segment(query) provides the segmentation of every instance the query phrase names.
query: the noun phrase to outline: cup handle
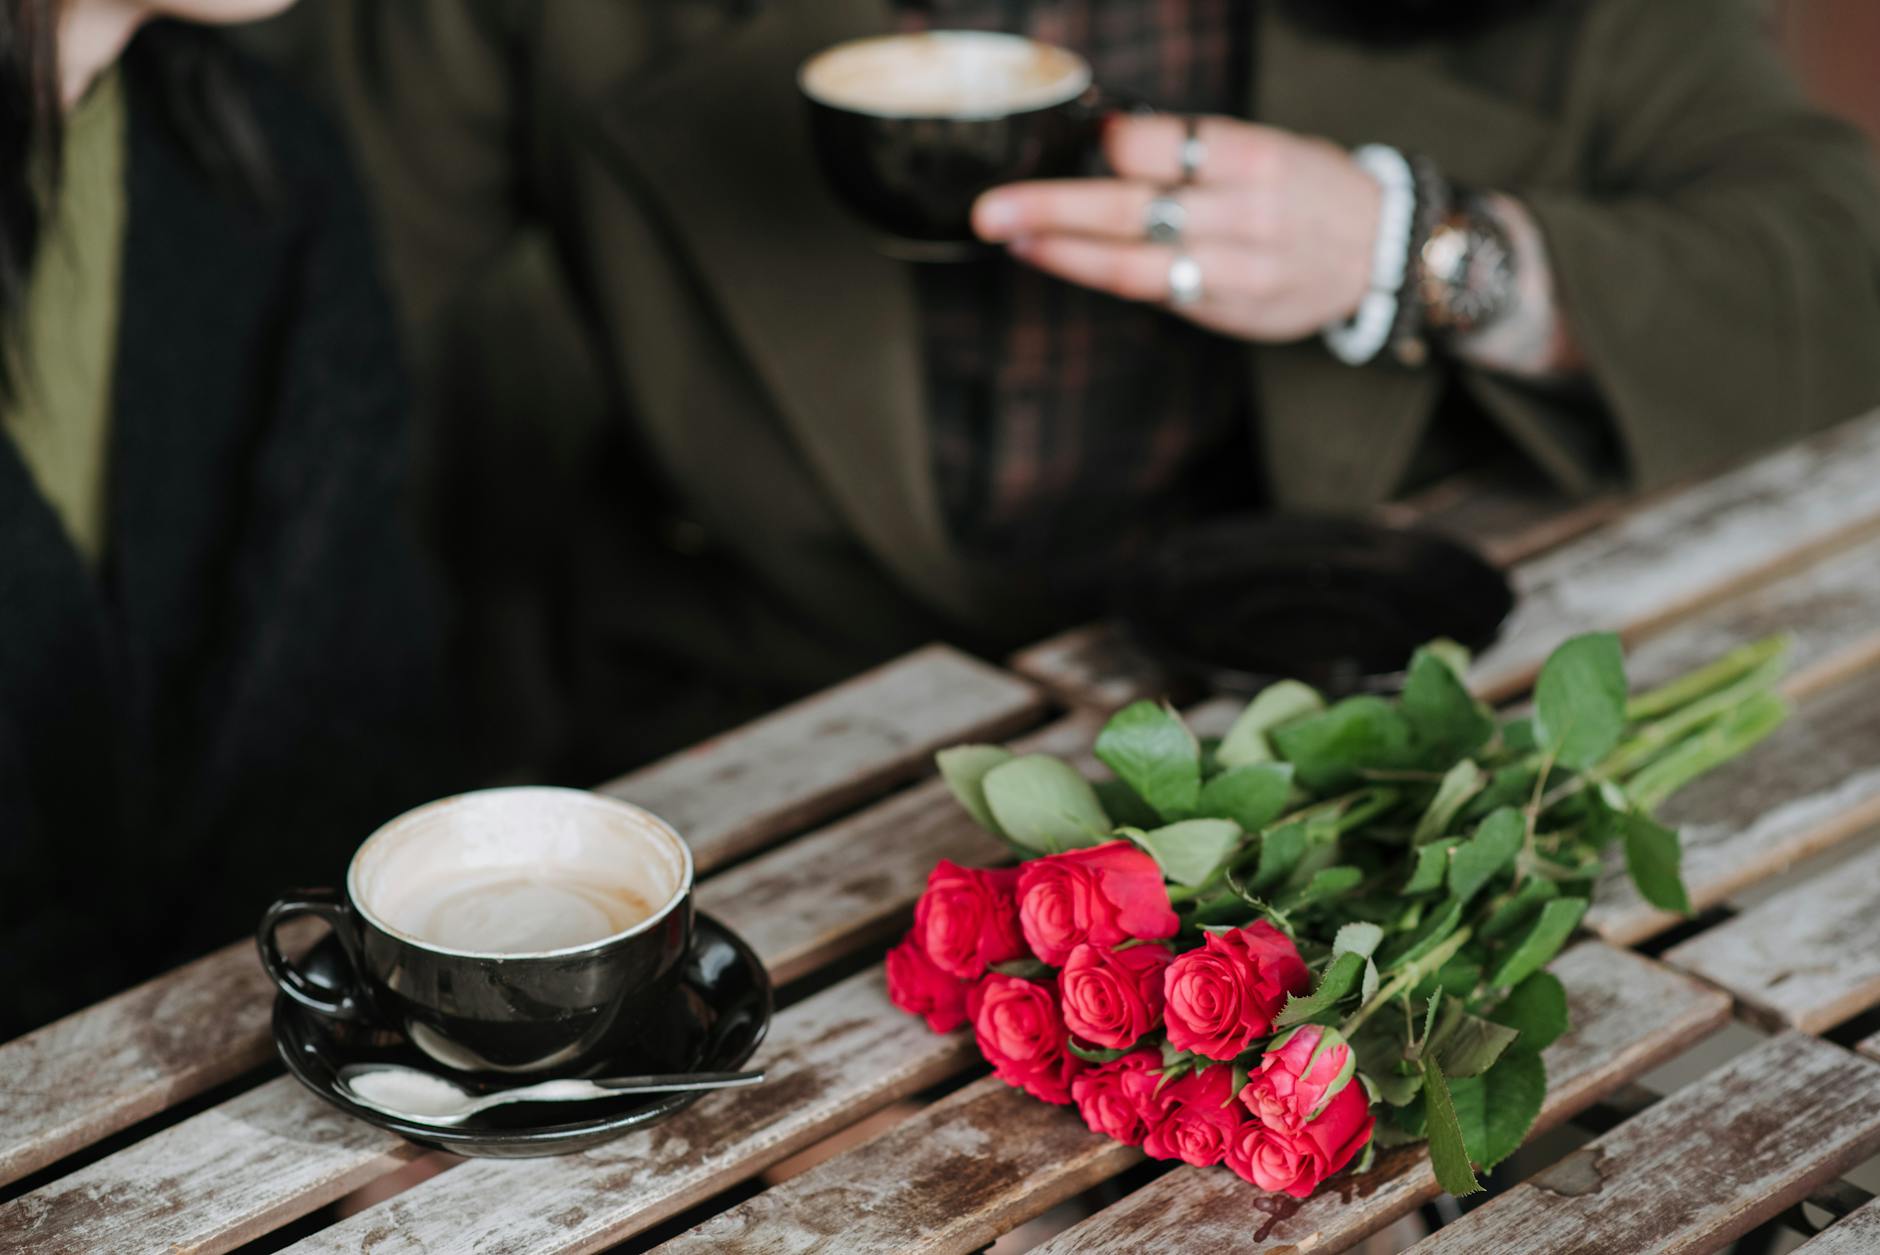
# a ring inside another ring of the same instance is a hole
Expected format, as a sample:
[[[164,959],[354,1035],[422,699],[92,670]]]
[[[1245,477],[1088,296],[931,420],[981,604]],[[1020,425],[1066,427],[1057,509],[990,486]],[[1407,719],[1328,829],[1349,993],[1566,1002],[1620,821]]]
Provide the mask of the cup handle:
[[[336,890],[328,889],[298,890],[270,904],[258,927],[256,937],[262,965],[279,989],[293,1000],[318,1013],[336,1019],[356,1022],[368,1020],[358,985],[359,967],[355,941],[353,913]],[[288,919],[310,914],[325,919],[339,939],[352,968],[354,988],[333,995],[326,987],[315,984],[282,954],[277,939],[277,931]]]

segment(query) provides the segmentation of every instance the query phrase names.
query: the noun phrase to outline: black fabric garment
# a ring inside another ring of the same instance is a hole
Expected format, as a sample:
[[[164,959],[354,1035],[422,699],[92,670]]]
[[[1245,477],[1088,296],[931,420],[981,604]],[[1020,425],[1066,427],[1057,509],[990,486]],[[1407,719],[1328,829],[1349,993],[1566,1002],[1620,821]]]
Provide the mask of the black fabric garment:
[[[445,785],[444,606],[405,518],[406,400],[364,211],[336,132],[303,102],[251,71],[243,78],[278,173],[278,193],[265,205],[226,191],[191,159],[154,100],[147,39],[128,51],[127,215],[109,469],[108,548],[96,577],[86,568],[11,443],[0,439],[0,1041],[243,934],[278,888],[338,881],[348,853],[378,823]]]

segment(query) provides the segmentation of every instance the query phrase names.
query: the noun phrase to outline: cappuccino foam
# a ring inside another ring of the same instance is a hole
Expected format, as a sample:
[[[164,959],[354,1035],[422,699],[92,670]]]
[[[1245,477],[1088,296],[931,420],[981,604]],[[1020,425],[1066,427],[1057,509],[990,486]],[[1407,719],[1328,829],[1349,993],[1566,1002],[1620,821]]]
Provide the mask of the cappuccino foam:
[[[582,791],[546,788],[511,788],[478,792],[432,804],[394,820],[362,845],[349,871],[350,895],[363,912],[387,929],[434,948],[483,955],[540,954],[588,946],[632,930],[659,915],[690,885],[690,857],[678,835],[651,814]]]
[[[1013,35],[956,31],[868,38],[837,45],[808,60],[798,78],[805,94],[832,107],[884,117],[919,118],[994,118],[1063,103],[1083,93],[1092,82],[1089,65],[1073,52]]]

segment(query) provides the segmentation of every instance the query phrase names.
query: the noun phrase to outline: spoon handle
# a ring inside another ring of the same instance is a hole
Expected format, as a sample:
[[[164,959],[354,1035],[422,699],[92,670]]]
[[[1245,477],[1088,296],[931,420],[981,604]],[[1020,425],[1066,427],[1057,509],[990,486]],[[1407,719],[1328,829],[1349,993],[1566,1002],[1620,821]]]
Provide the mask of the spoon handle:
[[[673,1092],[718,1089],[752,1085],[763,1082],[763,1072],[707,1072],[703,1073],[628,1076],[610,1078],[549,1080],[487,1096],[485,1102],[550,1101],[573,1101],[629,1094]]]

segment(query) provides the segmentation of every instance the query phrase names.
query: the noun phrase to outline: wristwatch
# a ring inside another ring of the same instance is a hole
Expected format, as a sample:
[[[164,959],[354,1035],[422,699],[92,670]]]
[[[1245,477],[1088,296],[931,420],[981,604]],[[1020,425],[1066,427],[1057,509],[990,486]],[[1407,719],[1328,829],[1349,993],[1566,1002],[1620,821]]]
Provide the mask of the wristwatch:
[[[1477,198],[1461,199],[1440,217],[1421,246],[1419,268],[1425,328],[1435,337],[1453,339],[1467,336],[1495,322],[1515,304],[1516,277],[1514,255],[1508,234],[1492,211]]]

